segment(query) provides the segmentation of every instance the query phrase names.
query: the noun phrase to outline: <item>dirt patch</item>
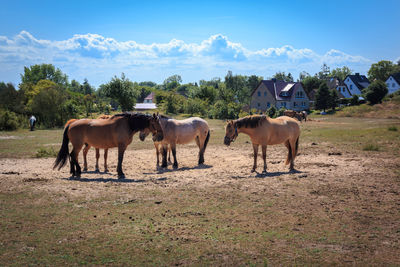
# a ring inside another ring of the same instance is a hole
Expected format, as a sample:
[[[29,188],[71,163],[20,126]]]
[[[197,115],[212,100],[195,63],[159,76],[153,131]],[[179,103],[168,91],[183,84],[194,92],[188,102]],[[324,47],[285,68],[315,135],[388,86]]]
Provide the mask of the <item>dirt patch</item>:
[[[123,167],[127,179],[118,180],[116,171],[117,161],[117,149],[110,149],[108,162],[110,173],[94,172],[95,150],[88,152],[89,171],[82,174],[81,179],[71,179],[68,166],[58,171],[52,169],[54,159],[0,159],[0,194],[28,191],[55,196],[56,201],[73,202],[78,199],[74,207],[86,207],[88,202],[103,197],[109,201],[126,206],[148,203],[153,210],[165,207],[160,213],[160,219],[174,221],[174,226],[160,224],[151,237],[151,243],[156,234],[162,232],[178,245],[197,244],[207,237],[212,244],[226,236],[230,237],[216,248],[217,252],[203,256],[219,263],[244,263],[237,252],[252,256],[256,263],[262,263],[263,251],[267,251],[275,264],[284,259],[295,256],[293,248],[304,249],[313,260],[303,259],[303,262],[347,264],[368,263],[381,265],[390,264],[400,264],[400,233],[399,228],[400,182],[397,168],[400,164],[400,160],[382,152],[374,153],[335,151],[331,153],[311,144],[301,144],[300,153],[295,163],[296,171],[290,173],[285,163],[287,150],[282,146],[269,146],[267,155],[268,173],[262,174],[262,161],[260,156],[256,173],[251,173],[252,163],[252,148],[250,144],[229,147],[221,146],[210,146],[205,153],[205,165],[197,166],[197,149],[196,145],[178,146],[177,153],[179,168],[174,170],[170,164],[166,170],[156,167],[156,158],[154,149],[128,151],[125,155]],[[210,199],[220,206],[231,206],[231,214],[225,218],[211,207],[200,210],[182,210],[171,213],[172,207],[182,202],[190,202],[191,195],[204,200]],[[217,219],[223,222],[210,232],[198,236],[194,234],[203,226],[191,223],[194,219],[206,226]],[[123,213],[123,218],[132,222],[145,219]],[[114,219],[110,223],[114,230],[122,219]],[[112,211],[104,211],[104,217],[113,216]],[[163,195],[142,192],[171,192]],[[236,245],[232,240],[242,243],[246,248]],[[269,246],[267,250],[262,249],[264,241]],[[92,218],[99,219],[102,215],[96,214]],[[253,244],[251,240],[264,240]],[[326,259],[319,258],[322,252]],[[156,225],[150,217],[149,223]],[[144,237],[148,232],[141,230]],[[224,261],[223,255],[230,256]],[[191,259],[188,264],[197,262]]]

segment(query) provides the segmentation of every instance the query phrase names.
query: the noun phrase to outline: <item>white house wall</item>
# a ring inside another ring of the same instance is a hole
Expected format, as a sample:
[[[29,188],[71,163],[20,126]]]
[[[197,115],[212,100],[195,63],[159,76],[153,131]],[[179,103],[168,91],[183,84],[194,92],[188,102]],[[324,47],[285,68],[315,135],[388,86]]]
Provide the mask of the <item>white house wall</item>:
[[[363,94],[361,92],[353,81],[348,77],[347,77],[344,82],[346,85],[352,97],[352,95],[359,95]]]
[[[399,90],[400,90],[400,86],[395,79],[391,76],[386,80],[386,84],[388,89],[388,93],[391,94]]]

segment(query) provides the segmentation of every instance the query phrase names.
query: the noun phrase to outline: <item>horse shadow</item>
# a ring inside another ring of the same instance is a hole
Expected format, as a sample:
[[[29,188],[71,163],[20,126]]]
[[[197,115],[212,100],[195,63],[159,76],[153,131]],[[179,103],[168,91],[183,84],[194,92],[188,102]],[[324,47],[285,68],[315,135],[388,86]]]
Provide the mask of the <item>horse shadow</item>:
[[[97,178],[84,178],[69,177],[65,178],[62,178],[63,180],[81,182],[93,182],[106,183],[110,182],[121,183],[142,183],[147,182],[146,180],[142,179],[127,179],[129,178],[120,179],[112,177],[106,178],[101,177]]]
[[[302,171],[294,169],[295,170],[290,170],[286,172],[280,172],[282,171],[274,172],[261,172],[261,173],[256,171],[256,175],[253,177],[258,178],[264,178],[273,177],[277,177],[288,174],[296,174],[303,173]]]
[[[171,172],[182,171],[195,170],[208,169],[214,167],[211,165],[203,164],[192,167],[184,167],[173,169],[175,168],[170,169],[166,168],[163,168],[159,166],[157,166],[157,169],[155,173],[142,173],[147,175],[152,174],[161,174]]]

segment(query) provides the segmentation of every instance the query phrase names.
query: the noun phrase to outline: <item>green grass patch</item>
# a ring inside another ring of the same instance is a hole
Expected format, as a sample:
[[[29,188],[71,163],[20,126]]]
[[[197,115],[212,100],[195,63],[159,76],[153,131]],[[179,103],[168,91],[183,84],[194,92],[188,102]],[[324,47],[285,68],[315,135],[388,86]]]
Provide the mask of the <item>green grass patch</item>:
[[[390,131],[398,131],[398,128],[395,126],[389,126],[388,129]]]
[[[367,144],[363,146],[363,150],[366,151],[379,151],[380,149],[378,145],[374,144]]]
[[[47,148],[43,147],[41,149],[40,147],[36,153],[36,157],[39,158],[43,158],[56,157],[57,155],[57,151],[52,147]]]

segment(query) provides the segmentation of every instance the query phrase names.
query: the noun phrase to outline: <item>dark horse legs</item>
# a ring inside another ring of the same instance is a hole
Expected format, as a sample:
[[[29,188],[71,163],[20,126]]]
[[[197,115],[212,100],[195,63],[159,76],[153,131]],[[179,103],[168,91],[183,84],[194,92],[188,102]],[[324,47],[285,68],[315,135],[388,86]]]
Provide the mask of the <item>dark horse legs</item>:
[[[74,178],[75,177],[80,178],[81,174],[81,169],[78,162],[77,158],[77,154],[74,149],[70,154],[70,172]],[[76,170],[75,168],[76,166]]]
[[[126,147],[125,145],[119,145],[118,148],[118,165],[117,167],[118,179],[124,179],[125,177],[125,176],[122,170],[122,165],[124,154]]]

